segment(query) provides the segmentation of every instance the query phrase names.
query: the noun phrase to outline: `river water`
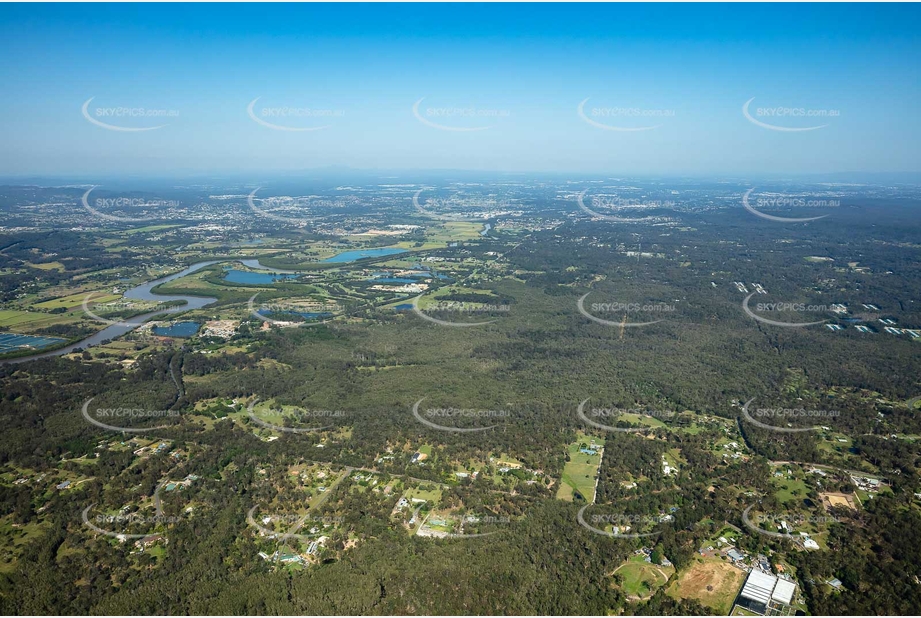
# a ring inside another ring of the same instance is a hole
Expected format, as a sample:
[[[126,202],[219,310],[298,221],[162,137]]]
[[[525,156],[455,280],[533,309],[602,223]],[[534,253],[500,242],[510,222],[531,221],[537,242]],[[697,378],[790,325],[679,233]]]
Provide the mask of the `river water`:
[[[223,262],[240,262],[249,267],[266,270],[274,270],[261,265],[257,259],[231,259],[198,262],[177,273],[153,280],[126,291],[123,296],[128,299],[158,302],[186,301],[185,305],[163,309],[126,319],[122,322],[110,325],[90,337],[64,347],[47,352],[40,352],[32,355],[5,360],[0,360],[0,364],[16,364],[40,358],[59,356],[70,353],[79,348],[84,349],[121,336],[139,327],[142,323],[155,315],[178,313],[202,308],[218,300],[212,297],[154,294],[151,290],[158,285],[186,276],[207,266]]]

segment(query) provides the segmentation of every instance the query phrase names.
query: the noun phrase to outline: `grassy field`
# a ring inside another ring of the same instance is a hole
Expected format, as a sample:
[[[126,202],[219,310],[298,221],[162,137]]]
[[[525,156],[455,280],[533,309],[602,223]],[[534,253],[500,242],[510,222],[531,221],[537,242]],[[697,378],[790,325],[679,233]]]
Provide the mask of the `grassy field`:
[[[506,453],[501,453],[499,457],[495,459],[495,466],[506,466],[514,468],[519,468],[524,467],[523,462],[511,456]]]
[[[417,488],[408,488],[403,495],[410,501],[414,498],[425,500],[433,504],[437,504],[441,501],[442,491],[439,487],[431,490],[424,490]]]
[[[90,292],[82,292],[71,295],[34,304],[34,307],[41,309],[53,309],[62,308],[70,309],[80,307],[83,301]],[[94,304],[110,302],[121,298],[121,296],[115,294],[95,293],[90,301]]]
[[[685,427],[679,427],[675,430],[686,433],[690,435],[696,435],[700,433],[705,430],[705,427],[696,423]]]
[[[13,525],[10,517],[0,518],[0,542],[4,547],[4,551],[0,557],[0,573],[7,574],[13,572],[17,566],[17,559],[24,546],[35,540],[45,532],[47,525],[33,521],[21,526]]]
[[[665,567],[645,562],[644,556],[634,556],[618,568],[614,572],[621,576],[622,580],[621,588],[628,597],[636,597],[640,599],[648,598],[659,588],[667,583],[668,579],[675,571],[674,567]]]
[[[160,225],[152,225],[133,229],[122,232],[122,234],[129,236],[134,234],[141,233],[164,230],[173,228],[181,226],[173,224],[162,224]]]
[[[286,419],[291,419],[292,427],[308,428],[325,426],[332,424],[329,418],[319,417],[311,417],[305,414],[306,410],[302,407],[278,404],[274,400],[257,402],[253,408],[253,415],[264,422],[281,427],[286,427]]]
[[[702,604],[715,610],[718,615],[728,615],[735,599],[746,577],[746,573],[719,558],[701,558],[697,557],[694,561],[667,590],[668,594],[674,598],[696,599]]]
[[[55,261],[54,262],[42,263],[38,264],[32,263],[25,263],[29,267],[41,270],[55,270],[62,273],[65,269],[64,265],[61,262]]]
[[[442,297],[454,294],[465,294],[474,293],[483,296],[491,297],[489,303],[498,305],[502,299],[491,292],[492,291],[453,285],[440,289],[420,299],[419,304],[420,309],[426,309],[443,302]],[[466,306],[473,307],[482,305],[482,303],[465,303]],[[405,299],[400,302],[406,302]]]
[[[444,247],[448,242],[460,242],[480,238],[480,233],[484,227],[484,223],[457,221],[459,222],[445,222],[425,227],[425,239],[421,248],[415,246],[416,241],[398,241],[394,246],[408,249],[427,249]]]
[[[92,346],[88,351],[94,359],[106,355],[114,355],[118,356],[125,355],[128,360],[135,360],[143,353],[150,351],[151,346],[138,345],[135,341],[115,340],[103,345]]]
[[[146,550],[146,553],[158,559],[158,560],[164,558],[166,554],[166,547],[160,545],[156,545]]]
[[[196,290],[211,292],[215,292],[228,289],[224,286],[215,284],[204,280],[207,277],[214,276],[215,273],[220,272],[219,268],[211,267],[209,268],[204,268],[179,279],[175,279],[165,284],[159,285],[156,293],[164,294],[168,294],[174,291],[177,292]],[[271,284],[250,287],[254,288],[271,289]]]
[[[5,327],[13,329],[35,329],[66,322],[70,322],[74,320],[73,316],[68,316],[61,314],[51,315],[42,313],[12,310],[0,310],[0,327]]]
[[[596,445],[603,445],[603,440],[596,437],[591,437],[580,432],[577,436],[577,440],[568,447],[569,460],[565,464],[556,497],[562,500],[573,501],[575,492],[579,493],[589,502],[593,502],[595,490],[595,481],[601,461],[601,451],[594,455],[590,455],[580,452],[580,445],[584,443],[588,445],[594,438]]]
[[[807,497],[808,489],[804,481],[799,479],[790,479],[785,477],[783,478],[772,478],[774,484],[777,488],[775,495],[780,502],[784,504],[792,503],[801,504],[803,499]]]

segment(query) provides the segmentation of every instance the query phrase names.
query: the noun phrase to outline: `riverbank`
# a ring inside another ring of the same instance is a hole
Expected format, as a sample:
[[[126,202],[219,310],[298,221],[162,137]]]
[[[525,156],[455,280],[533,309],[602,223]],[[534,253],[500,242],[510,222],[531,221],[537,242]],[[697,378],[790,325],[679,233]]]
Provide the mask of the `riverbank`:
[[[0,359],[0,364],[16,364],[42,358],[60,356],[91,347],[122,336],[138,328],[145,322],[157,316],[173,315],[202,308],[216,302],[218,298],[191,294],[160,293],[155,288],[215,264],[239,262],[250,268],[278,272],[282,272],[261,264],[258,258],[228,257],[194,263],[177,272],[148,281],[126,291],[123,296],[128,299],[135,300],[154,301],[160,303],[182,302],[174,307],[162,308],[130,318],[124,318],[118,321],[112,321],[106,328],[80,340],[65,342],[58,346],[33,353],[13,353]]]

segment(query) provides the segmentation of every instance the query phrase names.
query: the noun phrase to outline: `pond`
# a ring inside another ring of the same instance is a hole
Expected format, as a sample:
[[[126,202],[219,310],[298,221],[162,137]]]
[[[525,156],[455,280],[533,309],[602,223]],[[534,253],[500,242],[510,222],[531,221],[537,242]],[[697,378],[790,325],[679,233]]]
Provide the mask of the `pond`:
[[[165,327],[161,326],[156,326],[151,329],[154,335],[167,337],[189,337],[197,333],[200,327],[200,323],[189,321],[177,322]]]
[[[339,254],[322,261],[328,263],[344,263],[351,262],[372,257],[378,257],[403,253],[407,252],[407,249],[393,248],[375,248],[373,249],[351,250]]]
[[[288,279],[292,279],[297,277],[297,275],[278,272],[257,272],[245,271],[234,269],[229,269],[225,271],[224,280],[231,283],[244,284],[270,284]]]
[[[384,284],[417,284],[419,280],[412,278],[382,277],[380,278],[371,279],[372,282]]]
[[[305,312],[289,310],[279,311],[275,311],[264,309],[257,312],[263,316],[282,321],[291,319],[297,316],[306,320],[312,320],[330,317],[334,314],[327,312]]]

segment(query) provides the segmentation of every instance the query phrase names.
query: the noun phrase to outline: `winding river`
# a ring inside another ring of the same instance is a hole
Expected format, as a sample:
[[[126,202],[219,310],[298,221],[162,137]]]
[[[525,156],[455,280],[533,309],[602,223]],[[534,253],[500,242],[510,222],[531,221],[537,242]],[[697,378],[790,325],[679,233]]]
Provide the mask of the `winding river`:
[[[139,327],[141,323],[156,315],[179,313],[202,308],[216,301],[213,297],[155,294],[151,290],[159,285],[188,275],[210,265],[227,262],[240,262],[249,268],[285,273],[293,272],[268,268],[260,263],[258,259],[223,259],[195,263],[179,272],[150,281],[128,290],[123,294],[126,299],[160,302],[185,301],[185,305],[162,309],[127,319],[123,322],[110,325],[93,335],[82,340],[54,350],[6,360],[0,360],[0,364],[16,364],[41,358],[59,356],[70,353],[77,349],[83,349],[100,344],[106,340],[113,340]]]

